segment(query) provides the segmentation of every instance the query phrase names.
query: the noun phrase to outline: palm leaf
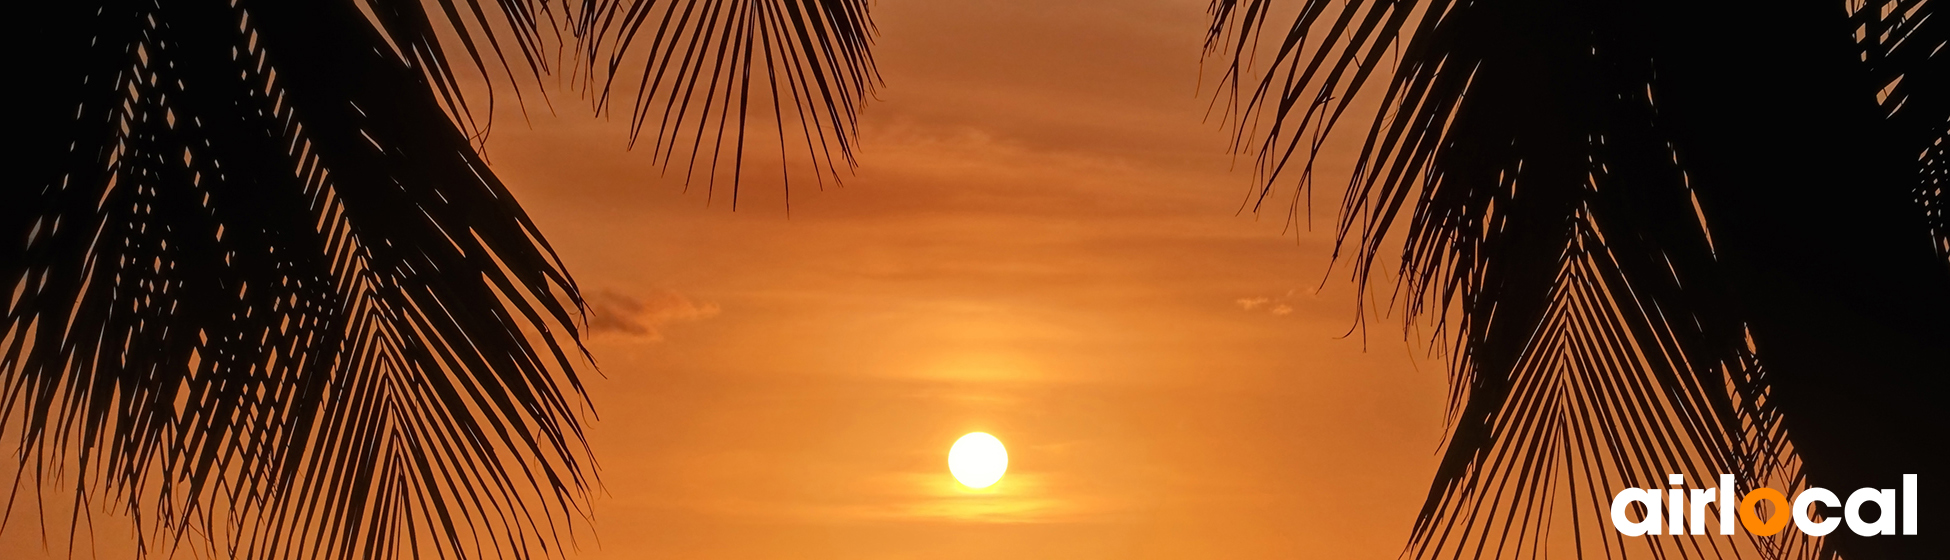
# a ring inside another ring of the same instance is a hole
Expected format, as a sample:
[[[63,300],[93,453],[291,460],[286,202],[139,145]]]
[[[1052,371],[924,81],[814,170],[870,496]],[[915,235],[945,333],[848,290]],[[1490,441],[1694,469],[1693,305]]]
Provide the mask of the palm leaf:
[[[730,174],[733,207],[743,177],[747,144],[762,131],[751,129],[769,116],[782,166],[790,162],[790,145],[803,147],[814,178],[822,187],[828,179],[840,182],[839,168],[856,166],[857,116],[880,81],[871,50],[874,28],[868,3],[862,0],[587,0],[559,5],[540,0],[499,0],[493,4],[440,2],[441,13],[431,17],[418,2],[371,2],[373,19],[399,57],[425,74],[458,124],[480,140],[491,130],[493,87],[485,98],[488,108],[478,114],[463,93],[464,83],[443,47],[442,34],[451,30],[474,72],[521,95],[519,75],[549,73],[551,49],[565,47],[577,54],[569,64],[600,114],[633,89],[629,102],[632,145],[648,142],[651,155],[668,171],[672,162],[680,162],[685,183],[701,178],[712,191],[720,174]],[[789,200],[792,171],[781,167]]]
[[[1925,208],[1939,254],[1950,260],[1950,176],[1950,58],[1945,51],[1950,39],[1950,16],[1942,13],[1943,2],[1934,0],[1892,0],[1883,2],[1850,2],[1850,23],[1868,71],[1869,84],[1876,89],[1877,101],[1886,109],[1889,127],[1899,144],[1915,152],[1920,180],[1916,192],[1918,203]]]
[[[148,551],[197,533],[216,554],[255,557],[416,555],[430,551],[481,557],[495,551],[559,551],[589,485],[573,353],[575,290],[540,234],[445,116],[423,76],[381,52],[382,39],[350,3],[83,5],[49,20],[31,41],[78,54],[36,70],[36,83],[50,84],[29,137],[49,138],[27,176],[9,190],[9,304],[4,377],[5,428],[21,431],[20,462],[72,461],[87,477],[76,487],[77,502],[117,504],[155,533],[142,541]]]
[[[1231,55],[1220,97],[1236,127],[1234,147],[1253,156],[1262,202],[1282,183],[1311,189],[1313,159],[1371,79],[1387,76],[1338,222],[1341,249],[1350,251],[1357,284],[1366,291],[1381,257],[1400,251],[1397,300],[1410,318],[1428,317],[1452,346],[1451,432],[1436,477],[1411,534],[1408,554],[1417,557],[1527,556],[1549,551],[1551,531],[1568,529],[1578,551],[1649,552],[1662,556],[1805,556],[1820,553],[1820,542],[1779,539],[1734,543],[1663,538],[1627,545],[1605,522],[1612,493],[1626,486],[1664,488],[1664,473],[1680,473],[1703,488],[1719,473],[1736,474],[1743,484],[1805,485],[1763,367],[1756,357],[1695,193],[1655,95],[1660,81],[1653,55],[1663,32],[1647,8],[1624,3],[1390,1],[1302,2],[1285,34],[1267,30],[1273,2],[1217,0],[1207,51]],[[1916,19],[1934,6],[1905,2],[1909,20],[1890,19],[1894,40],[1874,44],[1888,55],[1869,65],[1880,87],[1899,74],[1903,84],[1885,92],[1892,128],[1907,128],[1912,146],[1939,146],[1944,122],[1938,97],[1918,99],[1938,86],[1935,21]],[[1921,199],[1931,200],[1941,234],[1940,163],[1925,153]]]
[[[519,75],[553,71],[547,53],[565,30],[588,55],[630,52],[637,12],[671,4],[504,2],[132,2],[58,3],[41,17],[15,19],[7,39],[24,60],[21,138],[31,138],[0,201],[0,272],[9,294],[0,344],[0,432],[15,442],[24,483],[48,485],[70,470],[76,511],[107,504],[137,519],[143,551],[159,554],[186,545],[230,557],[549,557],[572,547],[594,470],[581,428],[587,406],[578,377],[578,292],[545,240],[476,151],[491,126],[494,94],[469,100],[463,72],[502,73],[520,97]],[[740,63],[767,56],[770,80],[800,94],[807,146],[832,138],[849,163],[852,119],[870,83],[865,7],[859,3],[701,2],[716,13],[744,14],[713,31],[679,27],[676,35],[740,45],[722,57]],[[643,88],[645,98],[693,89],[704,78],[696,65]],[[675,56],[675,38],[643,48],[653,60]],[[718,67],[747,85],[755,75],[748,64]],[[728,101],[730,81],[713,78],[700,86]],[[702,102],[722,121],[730,101]],[[458,48],[468,57],[458,68],[447,50]]]
[[[823,186],[827,178],[839,183],[838,168],[856,165],[854,146],[858,132],[857,113],[872,94],[879,79],[870,50],[874,27],[865,0],[604,0],[593,3],[577,29],[589,39],[584,46],[585,61],[602,76],[595,101],[605,107],[639,51],[643,52],[632,109],[632,143],[649,142],[652,156],[661,160],[665,169],[681,158],[687,185],[702,166],[711,190],[721,169],[730,172],[734,209],[746,159],[745,148],[754,110],[762,115],[769,107],[782,165],[788,161],[787,145],[798,141],[807,151],[815,179]],[[791,172],[782,169],[789,200]],[[786,131],[796,120],[797,134]]]

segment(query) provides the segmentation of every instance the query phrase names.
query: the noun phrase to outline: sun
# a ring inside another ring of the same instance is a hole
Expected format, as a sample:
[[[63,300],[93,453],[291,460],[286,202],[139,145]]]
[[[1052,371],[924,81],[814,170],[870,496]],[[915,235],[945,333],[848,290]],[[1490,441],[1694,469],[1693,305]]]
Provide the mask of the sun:
[[[994,436],[981,432],[974,432],[963,436],[951,447],[948,457],[949,468],[954,477],[963,484],[971,488],[980,489],[993,485],[1002,477],[1008,466],[1008,454],[1003,444]]]

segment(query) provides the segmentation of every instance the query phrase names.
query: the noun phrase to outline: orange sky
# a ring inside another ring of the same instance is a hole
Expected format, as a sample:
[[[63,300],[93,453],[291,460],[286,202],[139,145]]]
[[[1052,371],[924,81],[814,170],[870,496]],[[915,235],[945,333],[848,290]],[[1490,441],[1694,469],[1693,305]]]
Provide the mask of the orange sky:
[[[589,344],[606,376],[590,385],[599,414],[592,441],[603,469],[594,531],[575,558],[806,559],[1395,558],[1436,463],[1444,401],[1442,364],[1405,345],[1395,319],[1377,322],[1367,338],[1338,339],[1354,320],[1353,291],[1340,271],[1318,295],[1332,232],[1282,233],[1282,213],[1236,214],[1252,177],[1232,170],[1221,125],[1200,122],[1209,98],[1196,90],[1207,1],[970,2],[886,0],[875,4],[880,67],[889,84],[863,115],[861,167],[839,190],[796,183],[789,220],[773,172],[748,176],[737,211],[657,172],[645,153],[624,150],[625,124],[588,118],[566,92],[555,92],[559,116],[531,108],[532,129],[505,114],[497,123],[488,154],[605,315]],[[990,493],[960,491],[944,465],[949,445],[970,430],[995,433],[1011,451],[1010,471]],[[5,557],[66,556],[59,542],[42,552],[35,524],[17,519],[0,541]],[[1337,192],[1316,193],[1316,223],[1331,224]],[[1325,183],[1344,177],[1345,151],[1328,158]],[[117,549],[113,531],[97,536],[104,552]]]

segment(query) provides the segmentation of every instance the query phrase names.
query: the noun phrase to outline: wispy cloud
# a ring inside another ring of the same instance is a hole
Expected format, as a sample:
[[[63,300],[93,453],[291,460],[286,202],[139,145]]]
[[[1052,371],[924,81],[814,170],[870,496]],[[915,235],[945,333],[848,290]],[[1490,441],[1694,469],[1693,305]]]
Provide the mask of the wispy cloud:
[[[658,341],[663,340],[662,329],[672,323],[699,321],[718,315],[721,309],[716,303],[698,300],[667,289],[656,289],[644,294],[634,296],[610,290],[602,290],[587,294],[586,299],[589,306],[588,326],[591,334],[628,337]]]
[[[1245,311],[1256,313],[1261,312],[1276,316],[1285,316],[1294,312],[1294,307],[1289,303],[1295,300],[1296,290],[1288,290],[1285,294],[1278,296],[1253,296],[1236,299],[1233,303]]]

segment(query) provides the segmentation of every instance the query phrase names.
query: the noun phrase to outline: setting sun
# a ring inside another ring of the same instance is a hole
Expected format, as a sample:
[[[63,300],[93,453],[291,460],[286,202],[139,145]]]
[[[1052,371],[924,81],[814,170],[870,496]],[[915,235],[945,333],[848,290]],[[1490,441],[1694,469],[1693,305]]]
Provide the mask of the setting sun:
[[[957,480],[970,488],[981,489],[995,484],[1005,473],[1008,463],[1008,454],[1003,444],[991,434],[975,432],[963,436],[950,448],[948,459],[950,471]]]

